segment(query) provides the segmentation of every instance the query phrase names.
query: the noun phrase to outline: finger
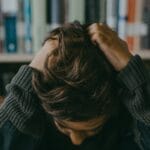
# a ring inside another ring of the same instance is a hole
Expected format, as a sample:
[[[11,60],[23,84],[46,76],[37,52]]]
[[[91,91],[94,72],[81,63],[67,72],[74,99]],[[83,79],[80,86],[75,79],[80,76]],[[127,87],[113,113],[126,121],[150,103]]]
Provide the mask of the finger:
[[[44,39],[42,45],[44,45],[47,41],[52,40],[58,40],[58,38],[55,34],[55,36],[51,36],[51,34],[49,32]]]
[[[96,23],[92,24],[92,25],[88,27],[88,33],[91,34],[98,32],[101,32],[101,29],[99,24],[97,23]]]
[[[50,39],[48,40],[47,40],[45,44],[48,44],[53,46],[54,44],[54,46],[58,45],[58,39],[53,40],[55,39]]]
[[[100,39],[100,41],[106,41],[107,38],[107,41],[111,39],[112,37],[109,32],[108,33],[106,29],[103,28],[106,28],[102,25],[104,24],[94,24],[90,27],[89,31],[89,35],[91,36],[92,41],[99,41],[99,37]]]
[[[101,48],[102,45],[106,45],[106,43],[109,43],[109,37],[102,33],[95,33],[97,34],[93,34],[91,37],[91,40],[92,42],[98,44]]]
[[[91,35],[95,33],[99,32],[103,34],[105,34],[109,36],[112,36],[110,35],[114,34],[112,30],[108,27],[102,23],[96,23],[92,24],[90,27],[89,25],[88,32],[90,35]]]
[[[114,35],[118,35],[118,33],[106,24],[102,24],[101,22],[101,29],[102,27],[105,31],[106,32],[109,34]]]

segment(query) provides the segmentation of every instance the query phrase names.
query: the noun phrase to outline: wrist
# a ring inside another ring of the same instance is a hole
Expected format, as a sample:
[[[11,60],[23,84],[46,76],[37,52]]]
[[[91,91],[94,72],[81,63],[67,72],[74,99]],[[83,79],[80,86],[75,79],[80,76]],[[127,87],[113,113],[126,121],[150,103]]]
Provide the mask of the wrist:
[[[128,64],[132,58],[133,56],[131,54],[125,57],[123,57],[121,58],[119,63],[118,64],[117,72],[118,71],[120,71],[124,69]]]

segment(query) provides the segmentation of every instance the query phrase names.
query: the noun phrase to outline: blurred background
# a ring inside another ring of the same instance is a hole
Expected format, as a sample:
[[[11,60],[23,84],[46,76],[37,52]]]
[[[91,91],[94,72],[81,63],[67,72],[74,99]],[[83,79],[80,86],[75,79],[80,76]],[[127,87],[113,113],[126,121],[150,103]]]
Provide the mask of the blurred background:
[[[11,79],[17,71],[21,65],[29,63],[40,48],[44,38],[47,32],[60,25],[67,22],[71,22],[77,20],[83,23],[102,22],[108,24],[111,28],[117,32],[121,38],[127,41],[130,51],[134,54],[139,54],[143,59],[145,63],[149,68],[150,64],[150,0],[0,0],[0,95],[5,95],[5,86]]]

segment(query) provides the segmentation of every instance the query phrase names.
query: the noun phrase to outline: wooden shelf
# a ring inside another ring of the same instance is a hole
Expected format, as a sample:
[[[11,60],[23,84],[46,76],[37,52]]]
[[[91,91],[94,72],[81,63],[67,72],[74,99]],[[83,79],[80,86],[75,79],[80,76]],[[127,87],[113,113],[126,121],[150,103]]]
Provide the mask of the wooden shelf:
[[[133,54],[138,54],[140,56],[145,60],[150,60],[150,50],[140,50],[136,52]]]
[[[34,55],[32,54],[0,54],[0,63],[28,63],[29,62],[33,59]]]
[[[33,59],[34,55],[35,54],[1,54],[0,52],[0,61],[1,65],[3,63],[28,63]],[[138,54],[139,55],[145,60],[150,60],[150,50],[139,50],[141,51],[134,52],[134,54]]]

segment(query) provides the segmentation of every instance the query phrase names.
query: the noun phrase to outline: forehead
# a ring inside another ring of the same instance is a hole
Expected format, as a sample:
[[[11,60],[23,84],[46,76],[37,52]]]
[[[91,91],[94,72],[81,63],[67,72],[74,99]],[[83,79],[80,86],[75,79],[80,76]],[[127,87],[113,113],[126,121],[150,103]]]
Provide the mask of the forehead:
[[[106,119],[106,117],[103,116],[99,117],[85,121],[80,121],[76,122],[64,120],[59,121],[61,120],[57,120],[57,122],[66,127],[76,130],[90,130],[98,127],[101,126],[105,123]]]

